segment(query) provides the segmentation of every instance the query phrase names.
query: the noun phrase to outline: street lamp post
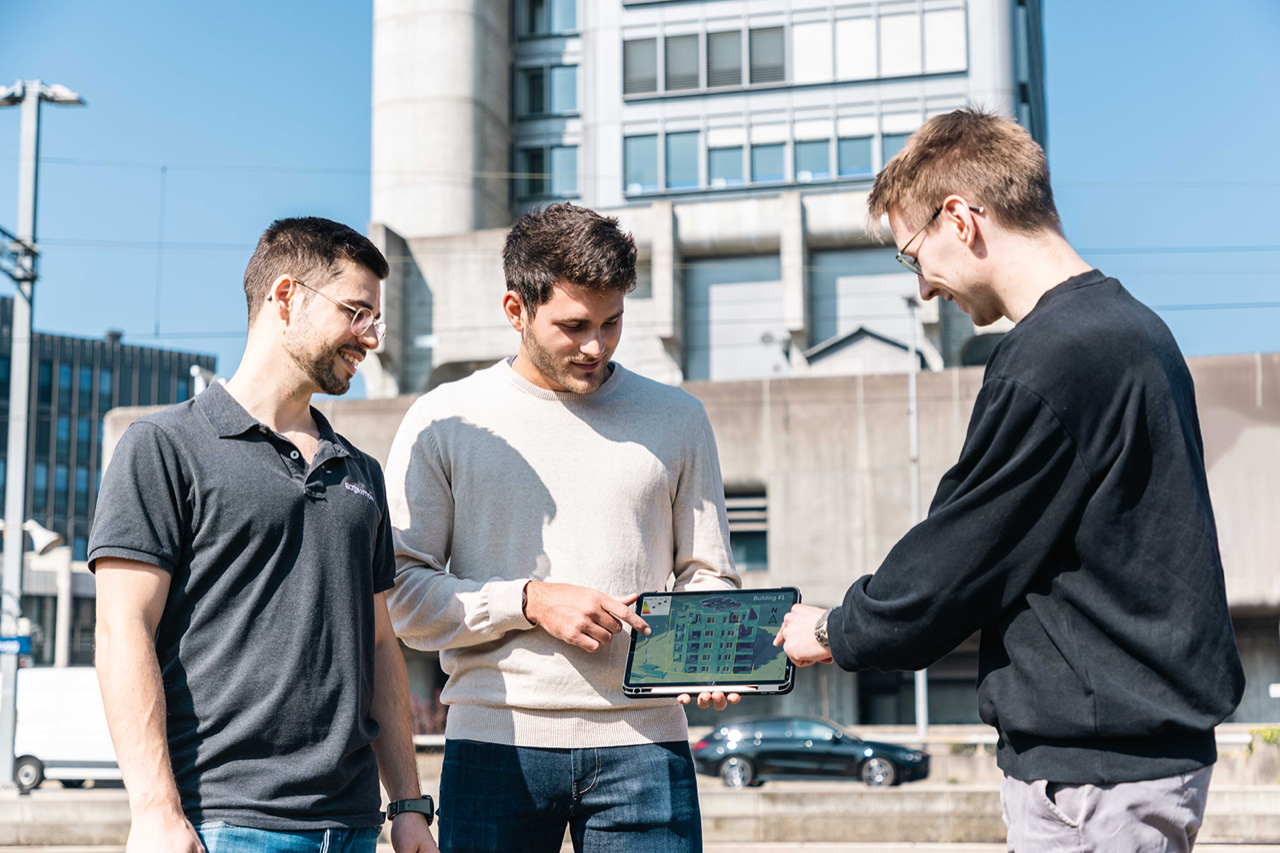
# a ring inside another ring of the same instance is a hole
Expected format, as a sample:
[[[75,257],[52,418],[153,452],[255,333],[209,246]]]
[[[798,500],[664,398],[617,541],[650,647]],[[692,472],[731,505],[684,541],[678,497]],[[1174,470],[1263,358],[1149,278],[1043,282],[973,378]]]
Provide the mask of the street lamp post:
[[[908,420],[911,509],[911,523],[912,528],[922,520],[920,477],[918,398],[917,383],[919,364],[916,335],[916,311],[920,305],[914,296],[906,296],[905,300],[907,305],[909,322]],[[928,693],[927,670],[917,670],[914,676],[915,712],[917,736],[923,740],[928,734]]]
[[[18,81],[11,87],[0,88],[0,106],[21,106],[21,115],[17,225],[13,269],[9,274],[16,286],[13,315],[5,509],[3,595],[0,599],[0,635],[14,637],[20,612],[23,562],[23,521],[26,480],[29,388],[32,333],[32,301],[37,272],[36,220],[40,107],[43,102],[68,105],[85,104],[81,97],[64,86],[43,84],[38,80]],[[14,780],[17,654],[0,654],[0,790],[16,788]]]

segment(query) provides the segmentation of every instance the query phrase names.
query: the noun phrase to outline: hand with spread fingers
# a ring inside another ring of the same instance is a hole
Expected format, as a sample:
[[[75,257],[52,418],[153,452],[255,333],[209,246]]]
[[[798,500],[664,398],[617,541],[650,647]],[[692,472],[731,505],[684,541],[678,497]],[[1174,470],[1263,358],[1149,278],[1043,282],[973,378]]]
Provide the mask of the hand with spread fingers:
[[[623,629],[624,623],[644,635],[650,634],[649,626],[629,607],[639,596],[633,595],[621,599],[592,589],[575,585],[530,581],[525,588],[525,616],[532,623],[558,639],[591,652],[597,651]]]

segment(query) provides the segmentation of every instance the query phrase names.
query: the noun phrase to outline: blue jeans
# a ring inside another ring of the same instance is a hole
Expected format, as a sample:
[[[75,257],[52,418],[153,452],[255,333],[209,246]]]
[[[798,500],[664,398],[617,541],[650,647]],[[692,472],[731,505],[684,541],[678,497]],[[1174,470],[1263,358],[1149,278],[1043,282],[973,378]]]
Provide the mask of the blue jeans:
[[[219,821],[209,821],[194,826],[208,853],[374,853],[379,833],[379,828],[329,829],[309,831],[270,831],[230,825]]]
[[[567,826],[576,853],[696,853],[703,848],[695,772],[688,745],[682,742],[587,749],[549,749],[501,745],[450,739],[446,744],[441,782],[439,844],[443,853],[559,853]]]

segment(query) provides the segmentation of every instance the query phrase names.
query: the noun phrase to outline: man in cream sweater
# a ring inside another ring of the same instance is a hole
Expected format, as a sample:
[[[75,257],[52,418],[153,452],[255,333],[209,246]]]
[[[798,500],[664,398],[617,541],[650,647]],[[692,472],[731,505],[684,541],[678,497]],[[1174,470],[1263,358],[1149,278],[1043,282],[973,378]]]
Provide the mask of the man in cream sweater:
[[[439,651],[448,679],[442,698],[449,708],[441,792],[439,840],[442,851],[558,851],[568,825],[576,850],[700,851],[700,814],[683,710],[673,699],[627,699],[621,690],[629,640],[622,626],[648,631],[629,606],[642,590],[736,588],[715,439],[701,403],[679,389],[645,379],[609,360],[620,339],[625,296],[635,285],[635,242],[609,218],[567,203],[525,214],[511,229],[504,250],[504,313],[521,338],[519,354],[458,382],[443,385],[414,402],[398,432],[387,468],[389,503],[396,544],[397,582],[388,602],[396,631],[409,646]],[[697,702],[722,709],[737,697],[703,693]]]

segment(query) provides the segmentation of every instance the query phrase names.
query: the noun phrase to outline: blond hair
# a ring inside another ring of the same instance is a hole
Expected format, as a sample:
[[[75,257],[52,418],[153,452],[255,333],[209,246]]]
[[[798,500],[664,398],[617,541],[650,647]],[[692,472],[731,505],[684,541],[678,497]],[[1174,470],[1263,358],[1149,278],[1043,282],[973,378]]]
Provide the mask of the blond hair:
[[[909,225],[922,226],[950,194],[959,195],[971,204],[983,206],[989,216],[1006,228],[1029,234],[1050,230],[1061,233],[1060,220],[1053,199],[1045,153],[1025,129],[1012,120],[972,108],[964,108],[929,119],[906,143],[877,176],[868,201],[867,232],[882,240],[880,221],[893,208]]]

